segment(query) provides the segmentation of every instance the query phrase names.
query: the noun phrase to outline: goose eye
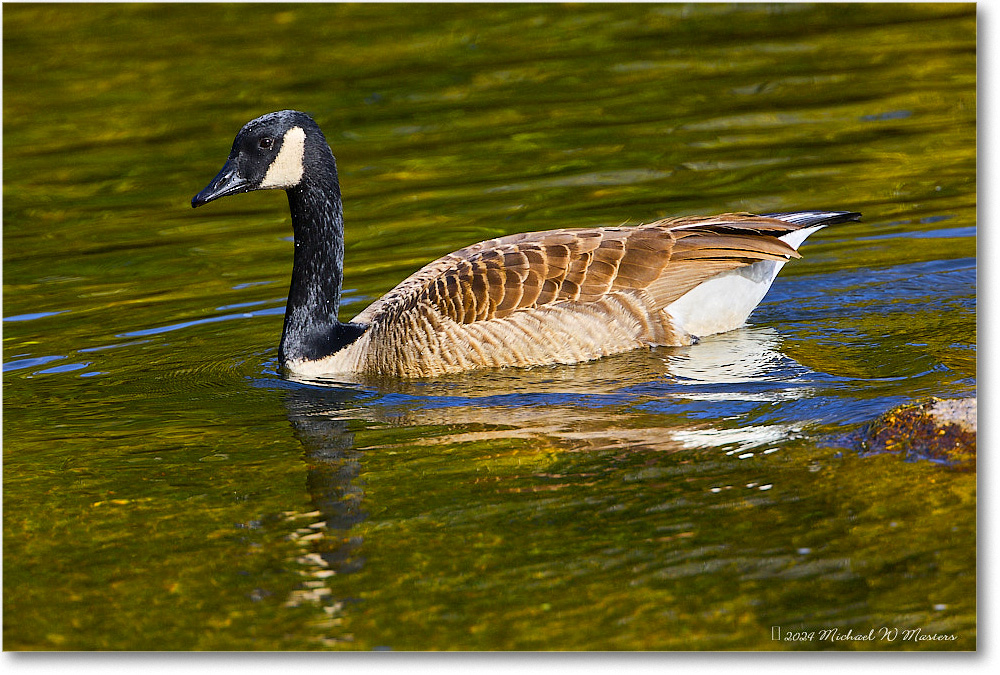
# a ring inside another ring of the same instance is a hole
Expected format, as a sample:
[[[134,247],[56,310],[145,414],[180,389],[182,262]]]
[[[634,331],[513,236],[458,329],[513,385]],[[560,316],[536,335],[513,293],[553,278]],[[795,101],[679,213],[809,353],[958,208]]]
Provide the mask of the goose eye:
[[[262,137],[259,142],[259,147],[263,149],[272,149],[274,143],[274,139],[270,137]]]

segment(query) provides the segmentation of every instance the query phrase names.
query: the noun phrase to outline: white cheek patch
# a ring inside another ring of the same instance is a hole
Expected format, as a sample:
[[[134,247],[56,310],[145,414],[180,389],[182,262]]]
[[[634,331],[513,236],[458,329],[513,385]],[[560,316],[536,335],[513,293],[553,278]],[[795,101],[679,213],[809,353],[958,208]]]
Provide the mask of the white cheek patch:
[[[259,189],[286,189],[294,187],[300,182],[304,169],[303,165],[305,132],[301,127],[293,127],[285,133],[280,151],[268,169]]]

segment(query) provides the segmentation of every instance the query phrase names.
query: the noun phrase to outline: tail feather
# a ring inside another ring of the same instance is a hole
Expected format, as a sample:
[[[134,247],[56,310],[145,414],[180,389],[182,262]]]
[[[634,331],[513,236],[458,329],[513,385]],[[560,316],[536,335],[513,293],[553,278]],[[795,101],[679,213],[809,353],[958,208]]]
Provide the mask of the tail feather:
[[[743,324],[756,306],[761,302],[784,263],[784,259],[775,260],[761,259],[751,264],[722,271],[684,293],[681,297],[669,304],[665,309],[672,319],[672,326],[679,335],[703,336],[730,330]],[[858,220],[861,213],[844,211],[837,212],[804,211],[800,212],[764,214],[765,216],[800,227],[777,237],[785,244],[795,250],[810,235],[828,225]]]
[[[815,225],[830,225],[860,220],[862,214],[858,212],[842,211],[800,211],[794,212],[762,214],[765,217],[773,218],[795,224],[799,224],[804,226]]]

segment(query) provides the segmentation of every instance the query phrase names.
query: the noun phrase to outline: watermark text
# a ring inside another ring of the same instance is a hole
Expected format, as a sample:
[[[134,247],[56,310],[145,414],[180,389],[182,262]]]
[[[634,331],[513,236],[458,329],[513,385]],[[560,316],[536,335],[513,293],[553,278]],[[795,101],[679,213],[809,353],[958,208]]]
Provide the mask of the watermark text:
[[[786,630],[779,626],[772,626],[771,631],[772,641],[791,642],[867,643],[876,643],[913,642],[917,643],[936,642],[946,643],[957,640],[958,635],[946,633],[934,633],[925,631],[921,628],[906,629],[886,626],[859,630],[853,629],[829,628],[813,630]]]

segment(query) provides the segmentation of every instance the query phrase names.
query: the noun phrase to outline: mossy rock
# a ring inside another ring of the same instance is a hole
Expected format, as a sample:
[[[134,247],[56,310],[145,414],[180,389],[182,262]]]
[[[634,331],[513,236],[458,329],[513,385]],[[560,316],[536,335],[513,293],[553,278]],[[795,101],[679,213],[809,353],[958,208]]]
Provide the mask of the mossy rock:
[[[950,399],[932,398],[915,404],[907,404],[888,411],[861,431],[860,444],[862,455],[887,453],[900,454],[908,460],[929,460],[963,471],[976,471],[977,403],[976,398]]]

